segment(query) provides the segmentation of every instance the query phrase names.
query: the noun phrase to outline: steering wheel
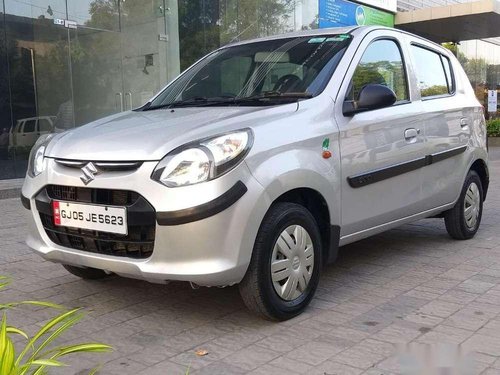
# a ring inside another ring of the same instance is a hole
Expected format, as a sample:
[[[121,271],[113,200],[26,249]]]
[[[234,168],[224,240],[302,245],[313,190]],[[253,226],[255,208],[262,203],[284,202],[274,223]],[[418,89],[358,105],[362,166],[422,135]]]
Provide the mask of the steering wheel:
[[[273,88],[273,91],[286,92],[291,91],[289,90],[294,89],[302,83],[302,80],[297,76],[293,74],[286,74],[278,79]]]

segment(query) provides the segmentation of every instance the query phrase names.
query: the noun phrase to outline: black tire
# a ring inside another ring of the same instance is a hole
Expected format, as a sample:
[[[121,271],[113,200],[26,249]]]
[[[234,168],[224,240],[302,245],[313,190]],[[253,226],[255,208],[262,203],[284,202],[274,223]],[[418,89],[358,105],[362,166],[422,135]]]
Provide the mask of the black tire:
[[[484,199],[483,189],[480,177],[475,171],[470,170],[465,180],[459,199],[453,208],[445,212],[444,218],[447,231],[452,238],[459,240],[466,240],[474,237],[479,228],[482,216],[483,206],[483,197]],[[467,223],[465,215],[465,201],[467,193],[473,183],[477,186],[479,193],[479,210],[476,223],[471,228]]]
[[[102,270],[88,267],[79,267],[68,265],[63,265],[63,266],[68,272],[83,279],[96,280],[105,278],[109,276],[109,274],[108,274]]]
[[[319,280],[322,261],[321,257],[322,251],[321,238],[317,223],[309,211],[301,205],[283,202],[274,204],[269,210],[262,222],[256,239],[250,264],[246,274],[239,286],[240,293],[245,304],[250,310],[269,320],[287,320],[300,314],[310,302],[316,290]],[[271,276],[271,259],[274,246],[282,232],[291,225],[300,225],[306,230],[312,242],[314,256],[312,272],[309,282],[300,296],[292,300],[286,300],[281,298],[274,288]]]

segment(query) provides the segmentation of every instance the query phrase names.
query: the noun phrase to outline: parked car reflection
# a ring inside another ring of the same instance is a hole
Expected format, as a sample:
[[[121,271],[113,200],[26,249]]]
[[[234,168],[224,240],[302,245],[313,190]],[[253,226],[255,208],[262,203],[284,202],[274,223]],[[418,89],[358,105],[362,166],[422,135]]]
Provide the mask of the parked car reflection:
[[[35,143],[39,136],[50,133],[54,131],[55,116],[40,116],[38,117],[32,117],[18,120],[15,126],[11,130],[9,134],[9,141],[8,152],[10,159],[15,155],[21,155],[28,154],[32,147]]]

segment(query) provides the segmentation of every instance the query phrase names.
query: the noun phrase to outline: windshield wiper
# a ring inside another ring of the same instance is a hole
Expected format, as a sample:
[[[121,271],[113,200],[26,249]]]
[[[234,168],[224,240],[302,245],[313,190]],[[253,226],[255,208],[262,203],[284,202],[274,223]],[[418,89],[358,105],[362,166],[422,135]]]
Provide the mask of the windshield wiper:
[[[309,93],[305,92],[288,92],[272,91],[268,91],[260,94],[252,95],[253,96],[235,98],[236,101],[251,101],[256,100],[277,99],[309,99],[313,97],[313,95]]]
[[[226,105],[236,105],[246,103],[258,103],[265,104],[275,99],[286,100],[308,99],[313,97],[313,95],[309,93],[299,92],[286,92],[270,91],[259,94],[246,97],[219,96],[217,97],[195,97],[187,99],[148,107],[144,108],[145,111],[166,108],[173,108],[193,106],[195,107],[199,106]]]
[[[157,105],[144,108],[144,110],[153,110],[167,108],[175,108],[187,106],[197,106],[214,105],[224,103],[232,103],[233,96],[219,96],[217,97],[195,97],[187,99]]]

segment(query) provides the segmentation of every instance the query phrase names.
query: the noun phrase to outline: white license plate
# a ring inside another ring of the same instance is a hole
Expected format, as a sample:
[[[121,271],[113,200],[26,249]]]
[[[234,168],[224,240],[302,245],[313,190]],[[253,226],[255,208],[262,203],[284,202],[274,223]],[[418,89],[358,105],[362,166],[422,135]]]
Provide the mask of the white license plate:
[[[57,226],[62,226],[121,234],[127,235],[127,216],[125,207],[107,206],[100,206],[96,205],[72,203],[59,201],[52,201],[54,224]]]

